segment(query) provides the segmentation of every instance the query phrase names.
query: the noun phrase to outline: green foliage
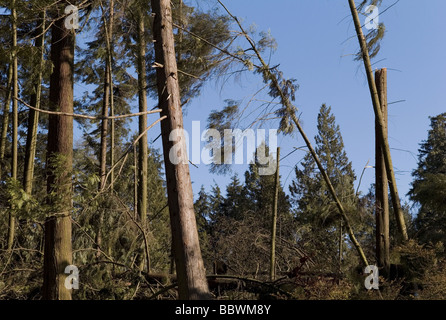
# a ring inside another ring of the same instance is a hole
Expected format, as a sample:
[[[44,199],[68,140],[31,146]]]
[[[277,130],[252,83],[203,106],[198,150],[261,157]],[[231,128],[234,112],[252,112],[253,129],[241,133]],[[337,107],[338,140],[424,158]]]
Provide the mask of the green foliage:
[[[320,172],[316,168],[316,164],[311,154],[307,152],[300,167],[296,165],[295,170],[296,177],[290,185],[290,191],[297,223],[297,237],[306,243],[306,249],[311,251],[313,255],[318,257],[321,269],[335,271],[339,270],[339,249],[340,243],[346,252],[341,256],[344,261],[349,253],[344,238],[345,229],[341,230],[341,219],[335,203],[333,202],[327,186]],[[345,207],[355,226],[360,225],[361,219],[358,208],[358,199],[355,193],[353,184],[355,179],[354,171],[344,149],[343,141],[339,127],[336,123],[330,107],[323,104],[320,109],[318,117],[318,133],[315,138],[316,144],[315,150],[334,187],[337,194]]]
[[[431,117],[431,128],[428,133],[428,138],[420,146],[418,160],[418,168],[412,172],[414,179],[411,190],[409,192],[409,197],[419,205],[419,211],[415,223],[419,239],[423,242],[436,242],[440,241],[444,243],[446,239],[444,231],[446,228],[446,146],[446,112],[435,117]]]

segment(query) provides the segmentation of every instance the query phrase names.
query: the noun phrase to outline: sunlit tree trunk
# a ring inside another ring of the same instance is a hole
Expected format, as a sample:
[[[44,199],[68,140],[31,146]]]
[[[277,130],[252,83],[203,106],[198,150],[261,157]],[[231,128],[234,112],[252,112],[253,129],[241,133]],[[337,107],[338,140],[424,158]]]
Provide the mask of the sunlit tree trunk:
[[[13,89],[13,98],[12,125],[12,155],[11,172],[11,176],[13,180],[17,180],[18,168],[17,169],[18,163],[17,161],[18,157],[18,88],[18,68],[17,45],[17,22],[16,1],[12,0],[11,3],[12,31],[12,44],[13,48],[12,52],[13,66],[13,81],[12,85]],[[8,249],[12,249],[15,233],[15,223],[14,204],[11,204],[9,215],[8,242]]]
[[[142,227],[146,229],[147,206],[148,196],[147,182],[148,166],[148,150],[147,133],[139,140],[138,151],[138,204],[137,208]],[[145,59],[146,53],[145,28],[144,16],[141,10],[138,15],[138,35],[137,39],[138,43],[137,63],[138,79],[139,112],[147,112],[147,96],[146,92],[147,88]],[[147,127],[147,114],[139,116],[139,135],[143,134]],[[143,257],[147,262],[147,269],[149,272],[150,268],[148,261],[150,257]]]
[[[206,299],[210,297],[200,248],[193,202],[193,194],[188,162],[183,150],[179,152],[180,163],[176,164],[172,162],[169,156],[173,147],[179,143],[184,142],[183,123],[183,117],[181,107],[181,101],[172,25],[172,14],[170,0],[151,0],[154,17],[154,26],[155,58],[157,64],[162,67],[157,68],[157,82],[159,102],[159,108],[163,110],[161,116],[168,116],[161,124],[165,168],[168,194],[168,198],[175,258],[180,299]],[[170,135],[175,129],[177,134],[177,144],[169,139]]]
[[[45,224],[44,269],[43,298],[49,300],[71,300],[71,291],[65,287],[65,267],[72,264],[72,253],[71,238],[72,230],[71,221],[72,199],[72,168],[73,146],[73,117],[57,115],[49,115],[47,159],[48,176],[47,181],[48,201],[53,212],[49,212]],[[74,30],[66,30],[63,17],[54,22],[52,28],[51,59],[54,66],[50,81],[50,110],[69,113],[73,113],[73,73],[75,38]],[[57,6],[57,17],[63,16],[64,8],[69,3],[65,2]]]

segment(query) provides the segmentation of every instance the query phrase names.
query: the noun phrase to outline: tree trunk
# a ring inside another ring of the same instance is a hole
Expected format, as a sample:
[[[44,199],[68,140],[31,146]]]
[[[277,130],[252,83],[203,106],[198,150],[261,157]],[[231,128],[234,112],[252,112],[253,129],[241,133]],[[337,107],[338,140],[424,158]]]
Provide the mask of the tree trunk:
[[[3,168],[4,166],[4,157],[6,148],[6,144],[7,134],[9,127],[9,117],[11,100],[11,96],[12,92],[11,89],[13,77],[13,67],[12,60],[8,68],[8,73],[7,88],[4,107],[3,111],[2,124],[2,129],[0,139],[0,180],[4,172]]]
[[[47,300],[71,300],[71,291],[66,288],[64,284],[66,277],[64,273],[66,266],[72,265],[72,253],[71,240],[72,180],[73,132],[73,117],[58,115],[49,115],[49,122],[47,157],[48,176],[47,181],[48,201],[53,212],[49,212],[45,224],[44,271],[43,298]],[[73,73],[75,38],[75,32],[65,28],[64,18],[57,18],[52,27],[51,59],[54,67],[50,80],[50,110],[69,113],[73,113]],[[65,2],[57,6],[58,12],[54,12],[59,17],[63,16],[64,8],[69,3]]]
[[[29,111],[28,127],[25,156],[25,161],[23,183],[23,187],[26,193],[32,194],[34,170],[34,161],[36,152],[37,136],[39,117],[39,112],[31,109]],[[38,109],[40,109],[41,100],[42,78],[44,59],[45,47],[45,26],[46,14],[44,10],[41,17],[41,25],[37,32],[38,32],[39,36],[36,40],[35,47],[40,49],[40,57],[37,81],[35,85],[35,92],[31,98],[31,105]]]
[[[138,149],[138,208],[138,214],[140,218],[142,228],[146,231],[147,204],[148,196],[147,182],[148,166],[148,149],[147,134],[144,134],[139,141]],[[145,59],[146,53],[145,30],[144,16],[141,10],[138,15],[138,57],[137,61],[138,81],[139,112],[147,112],[147,98],[146,89],[147,85],[146,78]],[[147,127],[147,114],[139,116],[139,135],[143,134]],[[150,272],[150,267],[148,262],[150,257],[144,257],[146,255],[143,253],[144,259],[147,263],[147,272]],[[143,269],[143,264],[141,264],[141,269]]]
[[[274,281],[276,273],[275,270],[275,254],[276,236],[277,214],[278,204],[278,200],[280,181],[280,176],[279,172],[280,164],[280,146],[277,149],[276,165],[277,165],[276,169],[275,180],[275,191],[273,201],[272,226],[271,224],[272,229],[271,234],[271,248],[270,271],[270,281]]]
[[[12,49],[13,69],[13,110],[12,115],[13,119],[12,126],[12,155],[11,172],[11,176],[13,180],[17,180],[18,166],[18,115],[18,68],[17,45],[17,22],[16,1],[12,0],[11,3],[12,31],[12,43],[13,51]],[[12,248],[14,239],[15,231],[15,223],[14,204],[11,204],[9,215],[8,242],[8,250]]]
[[[113,74],[113,67],[112,63],[113,59],[113,45],[112,47],[113,39],[113,35],[114,13],[114,0],[110,0],[109,4],[110,8],[109,26],[106,39],[107,45],[107,54],[109,71],[110,79],[109,87],[110,91],[110,116],[112,117],[115,115],[114,110],[114,97]],[[111,190],[113,193],[114,176],[114,172],[113,168],[115,159],[115,126],[114,119],[110,119],[110,163],[111,169],[110,178]]]
[[[106,18],[105,19],[106,12],[103,12],[103,24],[105,33],[107,52],[105,62],[103,94],[102,115],[104,117],[108,117],[110,106],[111,80],[110,49],[109,40],[110,38],[108,22]],[[101,123],[100,155],[100,170],[99,174],[100,178],[99,187],[99,191],[103,191],[106,187],[107,167],[107,150],[109,119],[103,119]],[[97,250],[96,255],[99,259],[101,255],[102,239],[102,229],[104,221],[104,210],[100,209],[99,211],[98,222],[95,239]],[[109,5],[113,5],[112,1]],[[112,10],[110,6],[110,12]]]
[[[379,97],[374,78],[369,54],[366,40],[361,28],[361,24],[354,0],[349,0],[349,4],[354,22],[356,31],[361,48],[364,65],[368,80],[369,88],[371,95],[376,120],[378,127],[378,137],[382,148],[388,181],[392,198],[392,203],[396,217],[397,225],[401,236],[404,241],[408,241],[408,236],[400,201],[394,172],[388,139],[388,137],[382,115],[382,111],[380,105]]]
[[[161,122],[164,159],[165,166],[171,224],[180,299],[206,299],[210,298],[199,242],[193,200],[193,194],[188,161],[183,149],[178,155],[181,161],[176,165],[169,157],[172,147],[179,147],[168,138],[172,132],[177,134],[178,142],[184,146],[183,119],[180,92],[172,26],[172,14],[170,0],[151,0],[154,17],[155,61],[163,67],[157,68],[157,81],[159,101],[159,108],[163,110],[160,116],[167,116],[167,119]]]
[[[388,190],[388,184],[382,147],[379,138],[379,125],[376,120],[375,128],[376,132],[375,165],[375,176],[376,180],[375,185],[375,192],[376,200],[375,204],[376,226],[376,255],[378,266],[383,272],[384,275],[388,275],[390,264],[390,250],[389,227],[389,213]],[[382,69],[375,72],[375,79],[380,101],[380,105],[382,113],[382,117],[385,131],[387,132],[387,69]]]

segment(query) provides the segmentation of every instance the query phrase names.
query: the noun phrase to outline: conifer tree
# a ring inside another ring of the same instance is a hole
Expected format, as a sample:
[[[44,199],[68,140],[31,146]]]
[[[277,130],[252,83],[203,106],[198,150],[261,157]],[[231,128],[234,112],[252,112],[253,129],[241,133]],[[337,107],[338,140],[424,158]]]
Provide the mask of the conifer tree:
[[[431,127],[429,131],[427,140],[423,141],[419,150],[418,163],[418,167],[412,173],[414,180],[408,196],[419,205],[419,212],[415,221],[420,239],[425,242],[431,241],[433,242],[446,241],[446,172],[446,112],[431,118]]]
[[[339,252],[339,238],[340,218],[336,206],[332,201],[326,185],[320,173],[316,168],[315,162],[312,156],[307,153],[300,167],[296,166],[295,171],[296,178],[292,182],[290,186],[291,197],[295,206],[295,212],[298,223],[298,233],[300,237],[308,241],[310,248],[315,252],[317,257],[321,257],[332,266],[339,265],[335,262]],[[356,199],[353,184],[355,176],[352,166],[346,154],[339,126],[335,123],[335,117],[331,112],[331,108],[324,104],[320,109],[317,128],[319,133],[315,136],[316,151],[324,168],[328,174],[338,196],[343,202],[348,212],[352,212]]]

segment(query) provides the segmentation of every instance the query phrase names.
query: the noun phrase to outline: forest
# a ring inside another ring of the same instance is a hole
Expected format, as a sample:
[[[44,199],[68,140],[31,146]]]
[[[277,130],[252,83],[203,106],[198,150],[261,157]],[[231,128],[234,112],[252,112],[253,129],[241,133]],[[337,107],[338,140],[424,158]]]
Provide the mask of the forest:
[[[305,83],[286,75],[300,76],[298,71],[271,57],[282,49],[264,21],[257,28],[231,11],[231,0],[0,0],[0,300],[446,300],[446,112],[429,114],[430,125],[419,145],[408,185],[402,187],[390,129],[398,119],[389,116],[391,83],[388,68],[376,68],[388,30],[377,13],[395,9],[389,0],[339,0],[357,51],[344,58],[364,74],[362,87],[367,99],[355,102],[372,112],[373,135],[368,146],[374,153],[362,172],[355,171],[335,109],[328,100],[317,105],[315,136],[310,136],[299,89]],[[202,101],[210,82],[218,89],[229,84],[239,86],[254,79],[260,83],[260,90],[246,93],[250,98],[241,101],[236,94],[220,99],[218,107],[203,105],[193,112],[194,101]],[[193,134],[188,113],[206,116],[205,133]],[[363,189],[363,175],[373,171],[372,183]],[[210,183],[215,175],[227,177],[227,183]],[[291,41],[299,42],[300,33],[290,32]],[[295,163],[285,174],[284,159]],[[191,136],[204,150],[188,145]]]

